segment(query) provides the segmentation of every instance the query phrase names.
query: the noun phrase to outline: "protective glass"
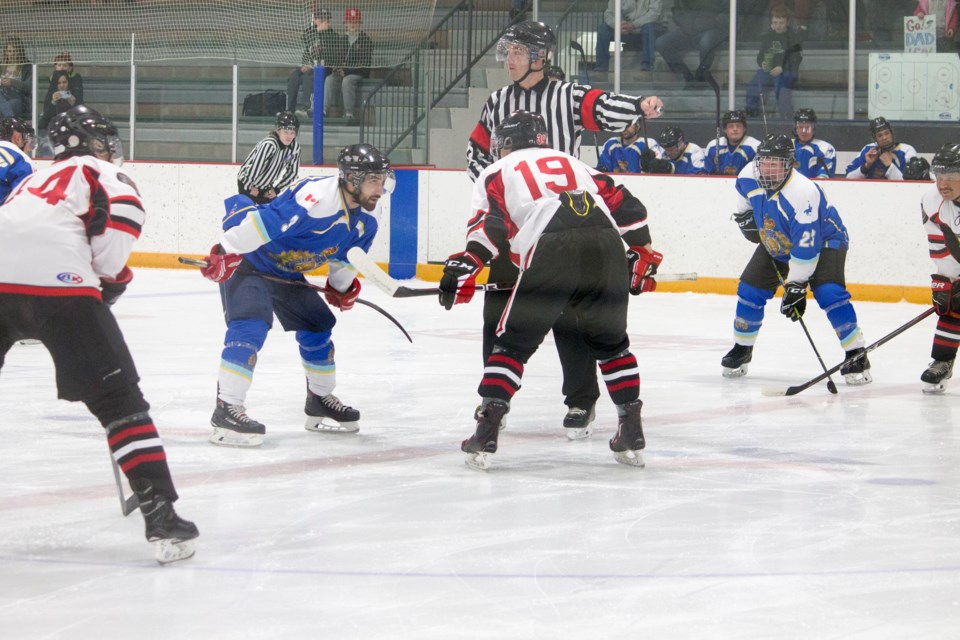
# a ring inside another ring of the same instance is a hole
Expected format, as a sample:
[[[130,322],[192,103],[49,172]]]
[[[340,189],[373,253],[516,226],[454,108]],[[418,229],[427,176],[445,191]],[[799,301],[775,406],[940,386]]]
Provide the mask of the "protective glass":
[[[503,62],[510,58],[524,60],[528,60],[531,64],[540,58],[540,54],[538,50],[530,49],[527,45],[508,38],[501,38],[498,42],[496,48],[496,61]]]
[[[105,139],[95,138],[90,138],[90,150],[95,156],[108,155],[105,159],[119,167],[123,165],[124,159],[122,142],[118,135],[107,135]]]
[[[382,173],[367,173],[362,175],[358,188],[362,188],[363,185],[370,185],[375,188],[382,188],[385,193],[390,194],[393,192],[396,184],[395,175],[392,169]]]

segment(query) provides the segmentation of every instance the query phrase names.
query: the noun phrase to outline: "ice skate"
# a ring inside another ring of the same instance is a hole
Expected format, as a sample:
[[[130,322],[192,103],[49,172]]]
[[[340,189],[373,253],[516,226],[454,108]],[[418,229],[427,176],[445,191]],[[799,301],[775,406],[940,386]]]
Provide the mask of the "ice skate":
[[[722,358],[721,364],[723,368],[723,376],[729,378],[743,377],[748,371],[748,364],[752,359],[753,345],[745,345],[735,344],[733,348]]]
[[[858,386],[867,384],[872,382],[872,376],[869,370],[871,367],[864,348],[857,348],[846,352],[845,361],[853,357],[862,354],[859,358],[841,367],[840,372],[843,376],[846,384],[853,386]]]
[[[921,380],[926,383],[922,390],[923,394],[933,395],[942,394],[945,390],[947,380],[951,379],[954,361],[934,360],[929,366],[921,375]]]
[[[359,431],[360,412],[355,409],[344,404],[334,395],[319,396],[309,391],[305,406],[306,419],[305,427],[308,431],[332,433],[354,433]]]
[[[461,443],[461,450],[466,454],[465,463],[472,468],[484,471],[490,467],[491,457],[497,450],[497,441],[502,420],[509,410],[509,405],[501,400],[493,400],[484,405],[478,416],[475,434]]]
[[[570,407],[563,421],[566,435],[570,440],[578,440],[588,438],[593,432],[593,422],[595,418],[595,406],[591,406],[588,410],[578,407]]]
[[[504,431],[507,427],[507,418],[505,414],[501,419],[499,431]],[[473,418],[475,421],[479,419],[482,405],[478,405],[475,409],[473,413]]]
[[[640,452],[645,448],[645,439],[643,434],[641,416],[642,403],[639,399],[622,405],[626,414],[619,417],[617,433],[609,442],[610,448],[614,453],[614,458],[618,463],[640,467],[644,467],[645,463]]]
[[[211,418],[211,424],[215,430],[208,439],[212,444],[224,446],[243,447],[256,447],[262,444],[265,431],[264,425],[248,417],[243,406],[229,404],[218,398],[216,408]]]
[[[141,511],[145,522],[145,535],[147,540],[156,544],[156,561],[163,565],[192,557],[195,552],[191,541],[198,537],[199,533],[195,524],[179,517],[173,507],[173,503],[166,497],[156,494],[151,481],[141,478],[130,480],[131,487],[138,497]]]

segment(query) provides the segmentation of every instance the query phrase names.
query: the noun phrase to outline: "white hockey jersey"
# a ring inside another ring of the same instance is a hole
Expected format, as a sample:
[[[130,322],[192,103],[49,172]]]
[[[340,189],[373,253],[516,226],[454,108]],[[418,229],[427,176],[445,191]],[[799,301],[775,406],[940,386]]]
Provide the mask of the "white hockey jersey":
[[[944,200],[935,186],[931,186],[921,198],[921,207],[924,229],[927,234],[929,247],[929,254],[935,265],[936,273],[955,281],[960,277],[960,227],[960,208],[955,201]]]
[[[0,292],[43,296],[86,295],[100,298],[100,277],[114,279],[124,268],[134,242],[140,235],[145,215],[139,192],[131,179],[112,163],[89,156],[77,156],[57,162],[25,179],[0,209]]]

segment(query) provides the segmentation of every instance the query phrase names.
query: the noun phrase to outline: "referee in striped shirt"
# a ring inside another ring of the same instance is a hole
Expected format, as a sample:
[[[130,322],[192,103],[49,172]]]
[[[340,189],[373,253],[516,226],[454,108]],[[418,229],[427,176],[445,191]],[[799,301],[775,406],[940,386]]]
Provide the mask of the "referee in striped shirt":
[[[279,193],[298,178],[300,159],[300,146],[297,139],[300,123],[295,114],[289,110],[277,113],[274,130],[256,145],[241,166],[238,176],[238,190],[240,194],[249,196],[256,204],[264,204],[270,202]]]
[[[544,118],[551,146],[578,158],[582,130],[623,131],[636,117],[657,118],[664,105],[657,96],[638,97],[615,94],[575,83],[548,80],[543,74],[550,52],[557,42],[552,30],[542,22],[526,21],[509,27],[497,44],[497,59],[505,62],[512,84],[493,92],[486,102],[479,121],[471,134],[467,147],[467,169],[472,181],[476,179],[483,169],[496,161],[490,150],[491,133],[514,111],[523,110],[539,114]],[[571,440],[589,436],[596,402],[600,395],[596,375],[596,364],[576,327],[565,327],[565,319],[562,315],[552,330],[563,370],[563,392],[568,410],[563,423]],[[492,350],[498,324],[511,292],[486,292],[484,303],[483,355],[485,363]],[[498,257],[490,263],[489,281],[500,283],[514,283],[519,271],[510,259],[510,250],[502,247]]]

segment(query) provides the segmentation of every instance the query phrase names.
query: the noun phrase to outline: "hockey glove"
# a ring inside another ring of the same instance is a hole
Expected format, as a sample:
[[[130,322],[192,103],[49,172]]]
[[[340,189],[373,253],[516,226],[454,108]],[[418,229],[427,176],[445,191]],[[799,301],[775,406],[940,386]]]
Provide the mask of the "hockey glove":
[[[752,209],[748,209],[747,211],[734,213],[733,218],[738,225],[740,231],[747,240],[756,244],[760,244],[760,237]]]
[[[648,148],[642,151],[640,163],[642,172],[647,173],[652,173],[652,163],[657,159],[654,151]]]
[[[454,304],[469,303],[475,293],[476,285],[476,278],[483,265],[482,261],[473,253],[466,251],[454,254],[447,259],[443,271],[443,276],[439,285],[439,302],[445,309],[450,310]]]
[[[932,302],[937,314],[943,316],[949,315],[960,310],[960,288],[956,288],[953,283],[947,278],[939,274],[931,274]]]
[[[101,278],[101,292],[103,303],[108,306],[112,306],[116,301],[125,291],[133,276],[133,272],[126,266],[113,279]]]
[[[784,293],[782,299],[780,311],[784,315],[793,321],[799,320],[805,311],[806,303],[806,283],[787,282],[784,286]]]
[[[663,254],[642,246],[632,246],[627,250],[628,268],[630,279],[630,293],[635,295],[656,290],[657,283],[653,277],[663,259]]]
[[[227,254],[220,244],[216,244],[211,249],[210,253],[206,259],[208,265],[200,270],[203,276],[215,282],[220,283],[230,279],[230,278],[242,262],[242,256],[238,254]]]
[[[347,311],[353,308],[360,294],[361,286],[359,279],[355,278],[348,289],[343,292],[338,291],[327,284],[325,291],[325,298],[327,303],[343,311]]]

